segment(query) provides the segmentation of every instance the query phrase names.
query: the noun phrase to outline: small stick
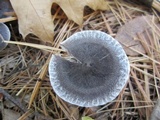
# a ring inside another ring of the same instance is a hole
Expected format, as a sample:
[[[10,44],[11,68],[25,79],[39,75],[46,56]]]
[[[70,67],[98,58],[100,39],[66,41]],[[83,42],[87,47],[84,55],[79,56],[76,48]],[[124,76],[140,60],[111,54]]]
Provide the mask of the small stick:
[[[55,51],[64,51],[64,50],[53,47],[42,45],[30,43],[22,42],[10,41],[6,41],[4,40],[3,42],[11,44],[14,44],[27,46],[39,49],[45,50],[50,52]]]
[[[18,17],[10,17],[6,18],[1,18],[0,21],[1,23],[10,22],[18,19],[16,18]]]
[[[9,94],[9,93],[4,90],[5,89],[0,88],[0,93],[1,93],[9,100],[19,108],[24,112],[28,111],[27,110],[27,108],[23,105],[22,104],[20,100],[18,99],[16,99]]]
[[[153,0],[152,7],[158,11],[160,12],[160,1],[154,0]]]

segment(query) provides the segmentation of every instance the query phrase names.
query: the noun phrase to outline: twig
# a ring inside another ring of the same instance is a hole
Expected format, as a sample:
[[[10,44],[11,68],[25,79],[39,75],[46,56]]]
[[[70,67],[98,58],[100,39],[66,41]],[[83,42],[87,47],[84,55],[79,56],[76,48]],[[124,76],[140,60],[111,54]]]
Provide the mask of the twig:
[[[10,22],[18,19],[16,18],[18,17],[10,17],[6,18],[2,18],[1,17],[0,22],[4,23],[5,22]]]
[[[1,93],[9,100],[19,108],[24,112],[28,111],[27,110],[27,109],[22,103],[19,99],[16,99],[9,94],[9,93],[4,90],[5,89],[0,88],[0,93]]]
[[[5,43],[14,44],[27,46],[40,49],[51,52],[54,51],[64,51],[64,50],[52,47],[43,45],[36,44],[23,42],[7,41],[4,41]]]

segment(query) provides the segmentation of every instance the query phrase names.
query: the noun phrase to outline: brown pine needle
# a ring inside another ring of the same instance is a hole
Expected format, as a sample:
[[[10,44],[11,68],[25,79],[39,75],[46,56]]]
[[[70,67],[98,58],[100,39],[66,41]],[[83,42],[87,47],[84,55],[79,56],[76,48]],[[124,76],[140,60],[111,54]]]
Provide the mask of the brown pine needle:
[[[39,49],[44,50],[49,52],[58,51],[64,51],[64,50],[53,47],[42,45],[30,43],[23,42],[9,41],[4,41],[5,43],[14,44],[20,45],[27,46]]]
[[[156,9],[156,10],[160,12],[160,2],[156,0],[153,0],[152,7]]]

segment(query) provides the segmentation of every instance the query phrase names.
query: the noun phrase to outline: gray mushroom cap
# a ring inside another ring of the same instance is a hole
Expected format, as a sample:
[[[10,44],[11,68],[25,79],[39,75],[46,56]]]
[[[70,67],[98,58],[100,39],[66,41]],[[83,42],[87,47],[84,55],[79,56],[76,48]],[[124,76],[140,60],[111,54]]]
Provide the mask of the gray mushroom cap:
[[[8,44],[2,41],[6,40],[9,41],[11,36],[9,28],[3,23],[0,23],[0,50],[4,49],[7,45]]]
[[[61,44],[62,48],[63,48],[76,60],[68,60],[58,55],[52,55],[49,65],[49,71],[50,81],[53,88],[57,95],[64,100],[72,104],[85,107],[90,107],[102,105],[107,103],[111,101],[116,98],[126,83],[129,76],[130,67],[129,66],[129,62],[127,57],[121,45],[113,38],[109,35],[103,32],[94,30],[89,30],[87,31],[78,32],[71,36],[63,42]]]

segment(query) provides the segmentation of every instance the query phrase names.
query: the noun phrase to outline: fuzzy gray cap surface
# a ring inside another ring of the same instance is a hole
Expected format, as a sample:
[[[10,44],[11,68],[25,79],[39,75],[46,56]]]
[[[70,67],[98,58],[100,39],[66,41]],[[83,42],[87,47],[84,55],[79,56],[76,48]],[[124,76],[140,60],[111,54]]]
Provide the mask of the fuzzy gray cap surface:
[[[125,85],[129,77],[130,65],[127,57],[121,45],[113,38],[109,35],[103,32],[95,30],[88,30],[86,31],[78,32],[74,34],[61,43],[62,48],[66,50],[75,60],[68,60],[58,55],[52,55],[49,65],[49,75],[51,84],[55,92],[59,97],[68,102],[75,105],[86,107],[91,107],[96,106],[103,105],[111,101],[117,97]]]

